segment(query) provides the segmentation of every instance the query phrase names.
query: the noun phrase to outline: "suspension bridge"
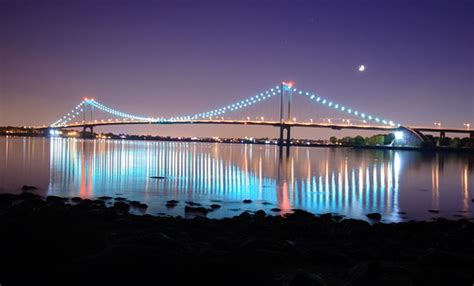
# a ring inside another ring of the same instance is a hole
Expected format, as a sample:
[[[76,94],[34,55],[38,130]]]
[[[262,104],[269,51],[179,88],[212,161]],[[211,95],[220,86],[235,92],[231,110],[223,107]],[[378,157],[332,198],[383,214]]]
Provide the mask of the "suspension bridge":
[[[89,133],[93,134],[94,127],[103,126],[149,124],[167,125],[172,124],[195,124],[271,126],[279,128],[279,145],[291,146],[291,129],[295,127],[318,128],[328,128],[337,130],[348,129],[394,132],[398,134],[405,134],[421,143],[430,145],[434,143],[423,132],[439,132],[441,138],[445,137],[445,133],[466,133],[474,139],[474,129],[464,128],[437,128],[418,126],[408,126],[380,116],[354,109],[307,91],[300,90],[287,81],[249,97],[216,109],[194,114],[171,117],[153,117],[126,113],[103,104],[92,98],[85,98],[70,111],[48,126],[39,128],[54,133],[59,129],[74,128],[83,128],[83,134]],[[296,96],[305,97],[308,101],[345,114],[355,118],[352,123],[349,119],[344,123],[323,122],[299,121],[291,117],[293,100]],[[279,96],[279,120],[263,120],[263,116],[260,120],[252,120],[247,116],[247,120],[235,119],[224,119],[225,115],[257,105]],[[93,110],[103,112],[115,117],[101,120],[93,120]],[[87,113],[91,116],[87,121]],[[360,122],[355,125],[353,122]]]

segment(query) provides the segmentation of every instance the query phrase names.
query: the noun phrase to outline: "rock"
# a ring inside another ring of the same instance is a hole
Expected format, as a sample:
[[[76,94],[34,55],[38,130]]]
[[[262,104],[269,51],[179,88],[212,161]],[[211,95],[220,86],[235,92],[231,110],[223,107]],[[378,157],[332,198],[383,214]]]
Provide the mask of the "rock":
[[[172,208],[176,207],[177,204],[173,203],[167,203],[164,205],[168,208]]]
[[[271,203],[269,202],[262,202],[262,205],[271,205]]]
[[[209,210],[203,207],[197,207],[185,206],[185,212],[196,213],[200,214],[205,215],[209,212]]]
[[[428,212],[433,213],[438,213],[441,211],[433,209],[429,209]]]
[[[263,219],[266,215],[265,211],[261,210],[257,210],[259,211],[255,212],[254,216],[257,217],[263,217]]]
[[[334,215],[333,218],[334,220],[338,221],[342,220],[344,216],[342,215]]]
[[[113,200],[118,201],[123,201],[121,202],[128,200],[126,198],[122,197],[117,197]]]
[[[191,201],[186,201],[188,202],[184,202],[190,206],[201,206],[201,204],[200,203],[196,203]]]
[[[102,200],[93,200],[91,204],[94,207],[98,207],[100,208],[105,207],[105,202]]]
[[[138,202],[139,201],[131,201],[130,204],[130,206],[137,208],[144,209],[148,208],[148,206],[146,204]]]
[[[29,185],[23,185],[22,188],[23,191],[28,191],[37,190],[37,187]]]
[[[100,200],[111,200],[112,198],[113,197],[106,196],[102,196],[97,198]]]
[[[315,217],[314,214],[311,213],[303,210],[297,209],[295,209],[291,215],[288,216],[291,218],[297,220],[301,219],[305,220],[312,219]]]
[[[128,212],[130,209],[130,205],[124,202],[119,201],[114,203],[113,208],[120,211]]]
[[[289,284],[289,286],[324,286],[328,285],[318,276],[310,273],[303,272],[301,272],[296,274]]]
[[[244,205],[245,204],[249,204],[252,203],[252,200],[248,199],[247,199],[243,200]]]
[[[166,177],[162,176],[151,176],[148,178],[157,179],[166,179]]]
[[[68,199],[66,198],[64,198],[56,196],[48,196],[46,199],[47,202],[58,203],[62,203],[66,201],[68,201]]]
[[[320,214],[319,217],[324,219],[331,220],[332,220],[333,216],[332,213],[327,213],[323,214]]]
[[[129,202],[130,206],[135,207],[139,206],[140,204],[140,202],[138,201],[133,201]]]
[[[177,204],[180,202],[176,200],[168,200],[167,203],[172,204]]]
[[[78,197],[74,197],[70,199],[72,200],[70,201],[77,203],[82,201],[82,198]]]
[[[376,220],[381,220],[382,217],[380,213],[370,213],[366,215],[369,219]]]
[[[210,208],[214,209],[218,209],[221,208],[221,205],[217,204],[212,204],[211,203]]]
[[[249,212],[245,211],[243,212],[237,217],[242,218],[248,219],[252,217],[251,216]]]
[[[279,212],[282,210],[279,208],[272,208],[271,211],[275,212]]]

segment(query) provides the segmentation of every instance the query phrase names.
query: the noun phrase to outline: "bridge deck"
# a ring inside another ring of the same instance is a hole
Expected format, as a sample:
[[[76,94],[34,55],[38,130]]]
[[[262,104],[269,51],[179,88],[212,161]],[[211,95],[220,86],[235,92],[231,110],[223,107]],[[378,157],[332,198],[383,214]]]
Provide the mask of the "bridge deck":
[[[394,131],[400,128],[396,126],[368,125],[356,125],[342,124],[322,123],[300,122],[287,122],[281,123],[277,121],[238,120],[213,120],[188,120],[166,121],[146,121],[132,120],[110,121],[84,122],[73,123],[57,127],[57,129],[70,128],[77,128],[103,126],[128,125],[142,125],[146,124],[153,125],[166,125],[189,124],[204,124],[227,125],[242,125],[265,126],[281,127],[282,125],[292,127],[326,128],[339,130],[344,129],[369,130]],[[417,126],[409,126],[408,128],[419,131],[426,132],[464,133],[470,133],[474,132],[474,129],[450,128],[437,128]],[[46,126],[37,129],[45,129],[50,128]]]

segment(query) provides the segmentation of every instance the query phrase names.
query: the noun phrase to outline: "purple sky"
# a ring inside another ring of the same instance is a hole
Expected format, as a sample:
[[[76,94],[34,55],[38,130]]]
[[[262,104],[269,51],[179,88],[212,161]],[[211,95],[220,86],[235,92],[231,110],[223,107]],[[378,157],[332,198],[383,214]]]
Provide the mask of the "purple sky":
[[[462,127],[466,122],[474,123],[474,1],[402,1],[273,1],[269,0],[255,1],[119,1],[44,1],[0,0],[0,125],[23,125],[50,124],[79,103],[84,96],[93,96],[102,103],[126,112],[151,116],[171,116],[192,114],[220,107],[255,94],[287,79],[295,81],[298,88],[314,92],[339,103],[405,124],[433,126],[433,122],[441,121],[443,126]],[[271,128],[174,126],[126,127],[97,130],[104,131],[194,136],[276,136],[278,130]],[[303,98],[298,98],[293,113],[305,118],[338,117]],[[309,137],[343,136],[341,131],[298,130],[296,136]],[[251,116],[277,111],[275,102],[249,111]],[[356,68],[363,63],[367,69],[361,74]],[[237,117],[247,116],[242,112]]]

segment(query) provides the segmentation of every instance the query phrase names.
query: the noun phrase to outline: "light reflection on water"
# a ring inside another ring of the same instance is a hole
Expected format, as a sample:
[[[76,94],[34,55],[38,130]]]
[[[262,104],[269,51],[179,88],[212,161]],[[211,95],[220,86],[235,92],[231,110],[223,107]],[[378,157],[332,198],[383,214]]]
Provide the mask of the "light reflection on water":
[[[434,216],[452,217],[457,216],[473,216],[472,205],[473,190],[469,183],[473,178],[474,156],[465,154],[427,154],[410,151],[393,151],[298,147],[292,148],[290,156],[280,156],[278,147],[265,145],[242,145],[172,142],[118,141],[30,138],[0,138],[0,156],[1,162],[0,191],[6,192],[17,191],[22,184],[38,185],[43,194],[73,197],[94,198],[101,196],[122,196],[147,203],[151,214],[163,212],[173,215],[184,215],[184,203],[173,209],[167,209],[164,205],[167,200],[192,201],[208,205],[216,201],[221,201],[222,209],[209,213],[208,217],[234,216],[245,210],[280,208],[284,214],[295,208],[303,209],[316,213],[336,212],[353,218],[364,218],[366,213],[375,212],[382,213],[386,221],[401,221],[405,215],[413,219],[428,219]],[[441,210],[439,214],[428,213],[428,209]],[[242,204],[243,199],[253,200],[252,204]]]

